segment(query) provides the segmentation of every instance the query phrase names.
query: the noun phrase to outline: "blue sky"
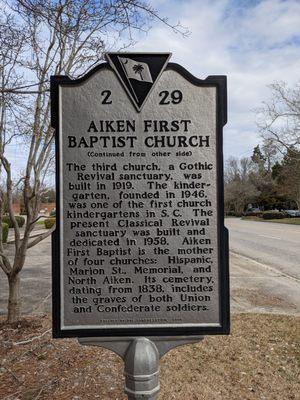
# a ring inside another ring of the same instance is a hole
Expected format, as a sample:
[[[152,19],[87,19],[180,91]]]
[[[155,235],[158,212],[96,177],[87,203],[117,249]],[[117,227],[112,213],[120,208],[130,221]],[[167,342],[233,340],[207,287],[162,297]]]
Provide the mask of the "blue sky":
[[[190,37],[185,38],[158,22],[154,22],[151,30],[146,34],[140,33],[136,38],[139,42],[129,51],[169,51],[173,53],[171,61],[181,64],[196,76],[200,78],[215,74],[224,74],[228,76],[228,92],[229,108],[228,123],[224,131],[224,153],[225,159],[231,156],[240,157],[251,156],[253,148],[259,141],[255,120],[256,116],[254,110],[261,105],[261,101],[269,99],[270,93],[267,86],[275,81],[285,81],[291,86],[300,80],[300,0],[152,0],[151,4],[161,15],[169,18],[171,24],[179,21],[191,31]],[[14,145],[10,150],[10,157],[13,161],[14,175],[18,175],[24,160],[20,146]]]

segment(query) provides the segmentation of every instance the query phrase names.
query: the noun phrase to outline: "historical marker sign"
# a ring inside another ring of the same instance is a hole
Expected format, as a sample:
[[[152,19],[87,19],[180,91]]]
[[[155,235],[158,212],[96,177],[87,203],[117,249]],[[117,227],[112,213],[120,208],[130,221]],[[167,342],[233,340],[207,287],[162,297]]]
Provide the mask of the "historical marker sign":
[[[228,273],[228,240],[223,219],[223,184],[222,129],[226,121],[226,77],[212,76],[202,80],[196,78],[179,65],[168,62],[170,54],[108,53],[108,63],[101,64],[77,81],[63,76],[53,76],[51,83],[52,109],[52,125],[56,131],[57,181],[57,229],[53,237],[53,295],[54,333],[55,337],[84,336],[151,336],[194,335],[228,333],[229,326]]]

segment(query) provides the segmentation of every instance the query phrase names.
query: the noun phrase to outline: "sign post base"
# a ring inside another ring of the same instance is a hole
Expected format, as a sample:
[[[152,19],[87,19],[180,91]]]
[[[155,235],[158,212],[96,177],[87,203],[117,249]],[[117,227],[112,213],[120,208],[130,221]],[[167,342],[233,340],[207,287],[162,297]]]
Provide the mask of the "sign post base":
[[[152,400],[156,400],[160,389],[159,378],[159,353],[154,342],[146,338],[142,337],[133,340],[129,346],[124,358],[124,366],[125,386],[124,390],[127,395],[129,400],[139,400],[143,399]]]
[[[124,362],[124,367],[125,385],[124,390],[128,397],[128,400],[156,400],[158,396],[160,388],[159,379],[159,362],[161,357],[173,348],[183,345],[198,342],[203,340],[204,336],[193,336],[188,338],[184,337],[148,337],[100,338],[78,338],[79,344],[86,345],[103,347],[113,351],[123,358]]]

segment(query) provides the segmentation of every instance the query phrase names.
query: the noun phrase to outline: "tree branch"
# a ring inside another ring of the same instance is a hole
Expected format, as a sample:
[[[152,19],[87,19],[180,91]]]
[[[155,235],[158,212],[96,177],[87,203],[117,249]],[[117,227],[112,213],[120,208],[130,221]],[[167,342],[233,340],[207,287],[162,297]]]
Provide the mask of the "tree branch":
[[[27,247],[28,249],[34,246],[51,235],[55,230],[56,229],[56,225],[53,226],[53,227],[48,230],[48,231],[41,235],[40,235],[31,242],[30,243],[29,242]]]
[[[0,256],[2,259],[2,261],[0,261],[0,266],[7,276],[8,275],[11,273],[12,269],[10,262],[8,258],[5,254],[1,252],[0,255]]]

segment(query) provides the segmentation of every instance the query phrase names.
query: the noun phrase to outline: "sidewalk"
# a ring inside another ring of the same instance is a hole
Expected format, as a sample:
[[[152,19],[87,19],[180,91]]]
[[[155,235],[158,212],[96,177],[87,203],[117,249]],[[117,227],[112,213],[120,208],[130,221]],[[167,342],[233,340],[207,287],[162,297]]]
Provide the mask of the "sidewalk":
[[[41,234],[45,233],[48,230],[44,228],[37,227],[31,232],[30,237],[32,238],[40,235]],[[14,242],[15,240],[14,229],[10,228],[12,229],[9,229],[8,239],[7,240],[7,244],[15,243]],[[23,226],[21,229],[20,227],[21,238],[23,238],[24,232]]]
[[[25,314],[30,313],[43,314],[51,311],[51,235],[37,245],[29,249],[27,255],[24,267],[21,272],[21,284],[22,306],[22,313]],[[7,278],[1,268],[0,271],[0,314],[6,314],[7,310],[8,288]],[[14,244],[9,243],[6,250],[9,257],[12,259],[14,252]],[[45,230],[39,231],[38,230],[33,232],[35,234],[45,232]]]

